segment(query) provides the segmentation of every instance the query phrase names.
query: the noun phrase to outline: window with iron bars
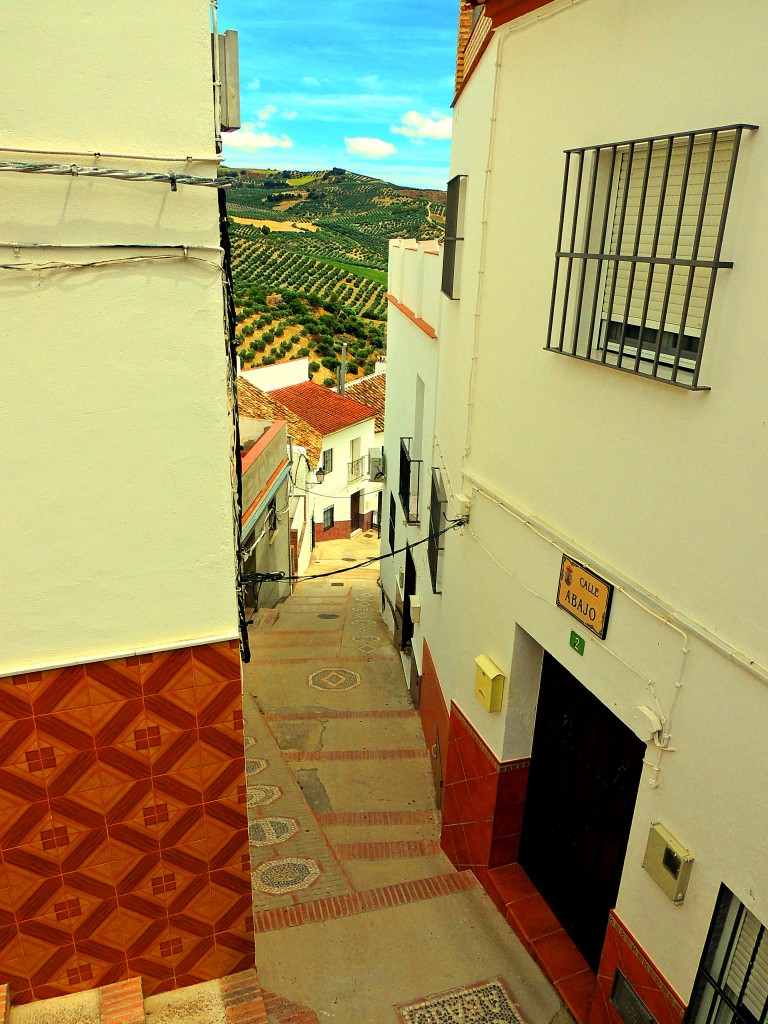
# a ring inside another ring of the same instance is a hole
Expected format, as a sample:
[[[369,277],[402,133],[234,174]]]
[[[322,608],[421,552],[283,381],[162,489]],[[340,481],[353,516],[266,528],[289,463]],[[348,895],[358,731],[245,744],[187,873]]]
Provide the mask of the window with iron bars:
[[[447,498],[443,484],[441,471],[437,468],[432,468],[430,503],[429,534],[427,543],[428,561],[433,593],[438,594],[442,592],[442,555],[444,548],[445,534],[440,531],[445,531],[447,520]]]
[[[756,126],[741,124],[567,151],[546,349],[693,390],[710,390],[699,382],[702,357],[718,272],[734,265],[722,259],[723,237],[743,132]]]
[[[326,507],[323,511],[323,527],[324,531],[330,530],[335,524],[335,510],[333,505]]]
[[[459,293],[461,262],[464,240],[464,232],[466,181],[466,175],[457,175],[447,183],[445,232],[443,254],[441,291],[449,298],[456,299],[460,297]]]
[[[768,938],[765,927],[726,887],[722,885],[694,988],[692,998],[683,1024],[758,1024],[765,1021],[768,1014]]]

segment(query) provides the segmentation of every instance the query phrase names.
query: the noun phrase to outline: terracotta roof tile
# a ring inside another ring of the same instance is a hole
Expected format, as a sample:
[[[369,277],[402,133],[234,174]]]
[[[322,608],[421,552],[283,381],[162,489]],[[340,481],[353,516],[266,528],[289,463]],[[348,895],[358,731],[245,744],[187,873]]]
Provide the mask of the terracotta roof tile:
[[[376,410],[344,395],[340,395],[332,390],[309,381],[304,383],[293,385],[271,392],[272,397],[293,411],[311,426],[325,436],[375,416]]]
[[[345,392],[348,396],[376,410],[376,417],[375,428],[376,432],[382,432],[384,428],[384,421],[386,386],[386,372],[369,375],[347,384]]]
[[[294,444],[307,449],[308,462],[315,467],[319,462],[322,446],[322,434],[297,414],[274,398],[274,393],[268,394],[250,383],[246,378],[237,377],[238,407],[241,416],[273,421],[285,419]]]

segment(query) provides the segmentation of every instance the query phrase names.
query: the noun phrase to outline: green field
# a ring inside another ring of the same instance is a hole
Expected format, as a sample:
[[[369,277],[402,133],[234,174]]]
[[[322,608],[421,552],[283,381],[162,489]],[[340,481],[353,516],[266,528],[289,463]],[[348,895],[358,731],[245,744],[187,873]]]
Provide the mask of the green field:
[[[388,243],[389,238],[442,238],[445,207],[445,193],[405,188],[336,168],[331,171],[306,172],[258,170],[237,172],[239,181],[227,194],[240,331],[241,357],[248,366],[295,358],[300,351],[322,367],[312,374],[319,382],[332,383],[333,363],[344,340],[348,344],[355,373],[371,372],[376,357],[384,354],[386,347],[386,298]],[[310,223],[318,227],[313,231],[263,231],[259,226],[234,223],[233,216],[291,224]],[[282,328],[281,335],[269,336]]]

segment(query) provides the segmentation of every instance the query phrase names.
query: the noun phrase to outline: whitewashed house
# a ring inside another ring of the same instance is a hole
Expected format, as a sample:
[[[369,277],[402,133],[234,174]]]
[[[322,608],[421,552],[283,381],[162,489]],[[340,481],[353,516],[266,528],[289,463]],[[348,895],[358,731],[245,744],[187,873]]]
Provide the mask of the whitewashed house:
[[[463,0],[443,273],[438,285],[435,256],[423,245],[392,242],[385,449],[402,453],[400,467],[386,479],[383,533],[393,548],[411,547],[382,571],[390,624],[413,661],[412,682],[443,794],[443,848],[457,866],[472,867],[581,1024],[629,1021],[750,1023],[765,1020],[768,995],[768,759],[768,572],[768,474],[765,261],[768,87],[764,54],[768,7],[757,0],[722,5],[709,0],[486,0]]]

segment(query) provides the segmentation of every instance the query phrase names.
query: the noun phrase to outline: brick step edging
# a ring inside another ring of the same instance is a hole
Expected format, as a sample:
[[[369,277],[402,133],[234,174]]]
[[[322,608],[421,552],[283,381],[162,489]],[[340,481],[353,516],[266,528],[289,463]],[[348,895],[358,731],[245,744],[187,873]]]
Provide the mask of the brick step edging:
[[[362,892],[325,898],[320,900],[259,912],[254,915],[255,932],[259,934],[297,926],[339,919],[363,913],[406,905],[438,897],[457,894],[466,891],[482,889],[480,882],[471,871],[461,871],[409,882],[385,886]]]

